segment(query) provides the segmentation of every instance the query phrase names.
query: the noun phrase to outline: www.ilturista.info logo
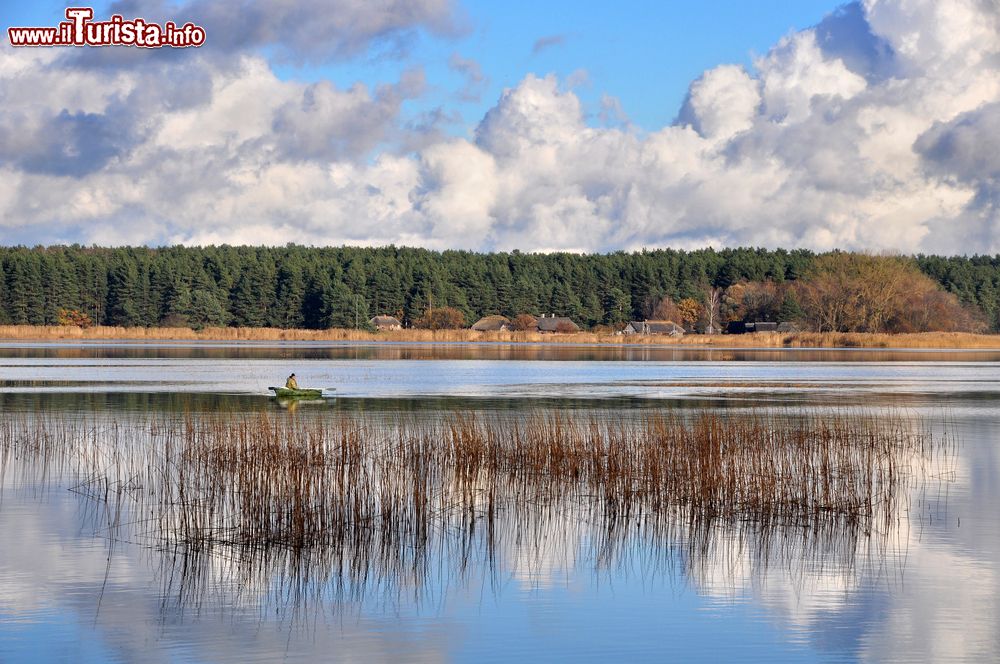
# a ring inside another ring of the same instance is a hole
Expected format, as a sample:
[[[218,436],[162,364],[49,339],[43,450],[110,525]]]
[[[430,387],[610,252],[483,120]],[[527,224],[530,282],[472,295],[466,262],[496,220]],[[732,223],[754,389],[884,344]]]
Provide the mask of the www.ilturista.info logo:
[[[66,21],[61,22],[55,27],[8,27],[8,35],[11,46],[19,47],[80,46],[132,46],[146,48],[175,48],[198,47],[205,43],[206,36],[205,29],[190,22],[178,27],[172,20],[161,25],[138,18],[127,20],[116,14],[106,21],[92,21],[94,14],[93,9],[88,7],[72,7],[65,10]]]

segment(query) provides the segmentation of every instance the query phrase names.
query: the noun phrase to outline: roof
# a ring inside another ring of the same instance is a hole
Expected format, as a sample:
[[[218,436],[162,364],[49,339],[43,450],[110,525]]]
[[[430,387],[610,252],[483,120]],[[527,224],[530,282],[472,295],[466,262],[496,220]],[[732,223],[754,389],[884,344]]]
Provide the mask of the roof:
[[[634,331],[649,334],[683,334],[685,331],[683,327],[669,320],[662,321],[650,320],[645,321],[632,321],[630,325]]]
[[[647,329],[650,333],[682,333],[686,330],[680,325],[668,320],[664,321],[649,321],[645,321]]]
[[[482,318],[472,325],[472,329],[478,331],[498,331],[511,326],[511,321],[506,317],[498,315],[490,315]]]
[[[537,319],[538,331],[555,332],[560,327],[566,328],[571,327],[573,331],[579,331],[579,326],[567,317],[543,317]]]
[[[396,317],[385,315],[378,315],[369,320],[369,324],[376,326],[402,326],[401,322]]]

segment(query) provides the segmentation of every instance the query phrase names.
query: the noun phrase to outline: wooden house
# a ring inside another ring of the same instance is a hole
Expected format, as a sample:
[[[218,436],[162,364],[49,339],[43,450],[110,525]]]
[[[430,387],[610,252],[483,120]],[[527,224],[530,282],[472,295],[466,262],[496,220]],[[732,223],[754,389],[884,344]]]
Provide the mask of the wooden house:
[[[643,321],[632,321],[623,329],[623,334],[630,335],[664,335],[674,337],[679,337],[684,335],[685,331],[683,327],[669,320],[661,321],[654,321],[647,320]]]

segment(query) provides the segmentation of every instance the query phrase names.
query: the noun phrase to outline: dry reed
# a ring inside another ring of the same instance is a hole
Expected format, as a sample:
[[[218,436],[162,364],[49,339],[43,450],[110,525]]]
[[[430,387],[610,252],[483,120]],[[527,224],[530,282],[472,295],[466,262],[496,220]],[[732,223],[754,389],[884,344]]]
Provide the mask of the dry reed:
[[[261,413],[159,416],[120,423],[109,417],[71,419],[36,413],[0,415],[0,490],[10,469],[19,470],[22,480],[71,479],[71,489],[95,506],[89,518],[110,538],[139,542],[167,554],[165,585],[178,584],[178,602],[194,601],[209,586],[209,568],[238,577],[237,587],[279,588],[293,607],[307,587],[332,588],[338,599],[353,598],[371,587],[420,589],[433,559],[449,561],[459,575],[477,558],[492,568],[499,548],[548,546],[557,532],[584,523],[598,566],[634,557],[636,538],[686,544],[685,564],[696,571],[724,542],[738,541],[733,550],[752,550],[757,561],[808,550],[838,557],[840,569],[855,569],[854,555],[892,530],[914,480],[944,443],[897,412],[842,411],[806,416],[755,412],[726,415],[707,411],[687,417],[659,412],[608,417],[543,411],[520,415],[455,413],[436,418],[344,416],[328,418]],[[227,566],[206,565],[221,556]]]
[[[343,545],[348,538],[407,538],[417,545],[432,527],[441,527],[462,514],[489,521],[501,510],[517,504],[544,504],[554,500],[595,501],[615,513],[680,511],[689,517],[813,525],[830,520],[870,527],[874,518],[885,513],[908,474],[907,461],[928,454],[929,435],[912,429],[904,418],[887,414],[787,417],[754,413],[725,417],[711,412],[688,419],[658,413],[635,419],[596,419],[549,413],[520,417],[456,415],[445,419],[387,421],[345,416],[335,420],[226,414],[148,423],[139,432],[111,422],[98,426],[21,416],[0,418],[0,466],[8,466],[12,455],[29,455],[49,463],[69,460],[92,494],[143,486],[163,542],[204,548],[212,545],[292,547]],[[136,444],[144,436],[154,443]]]
[[[197,331],[188,328],[96,327],[7,325],[0,327],[0,339],[32,341],[83,340],[186,341],[327,341],[454,343],[492,342],[497,343],[624,344],[734,348],[910,348],[933,349],[1000,349],[1000,336],[952,332],[937,332],[893,334],[799,332],[795,333],[766,332],[740,335],[689,335],[677,338],[583,332],[575,334],[523,332],[478,332],[471,330],[407,330],[372,332],[349,329],[312,330],[267,328],[207,328]]]

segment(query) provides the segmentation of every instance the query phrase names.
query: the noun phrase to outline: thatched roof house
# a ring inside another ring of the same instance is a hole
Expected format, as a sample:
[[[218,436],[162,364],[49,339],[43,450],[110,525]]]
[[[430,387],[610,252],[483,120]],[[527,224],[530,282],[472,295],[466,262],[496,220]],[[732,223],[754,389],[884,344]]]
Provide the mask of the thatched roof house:
[[[471,329],[477,331],[483,332],[492,331],[508,331],[513,329],[511,321],[506,317],[498,315],[490,315],[482,318],[472,325]]]
[[[399,330],[402,328],[402,324],[396,317],[385,315],[377,315],[369,320],[369,324],[378,331]]]
[[[568,317],[550,316],[543,315],[537,319],[537,328],[540,333],[553,333],[557,332],[564,333],[573,333],[581,331],[579,326]]]
[[[683,327],[669,320],[663,321],[632,321],[624,328],[623,333],[628,335],[632,334],[643,335],[665,335],[675,337],[679,337],[684,335],[685,331]]]

